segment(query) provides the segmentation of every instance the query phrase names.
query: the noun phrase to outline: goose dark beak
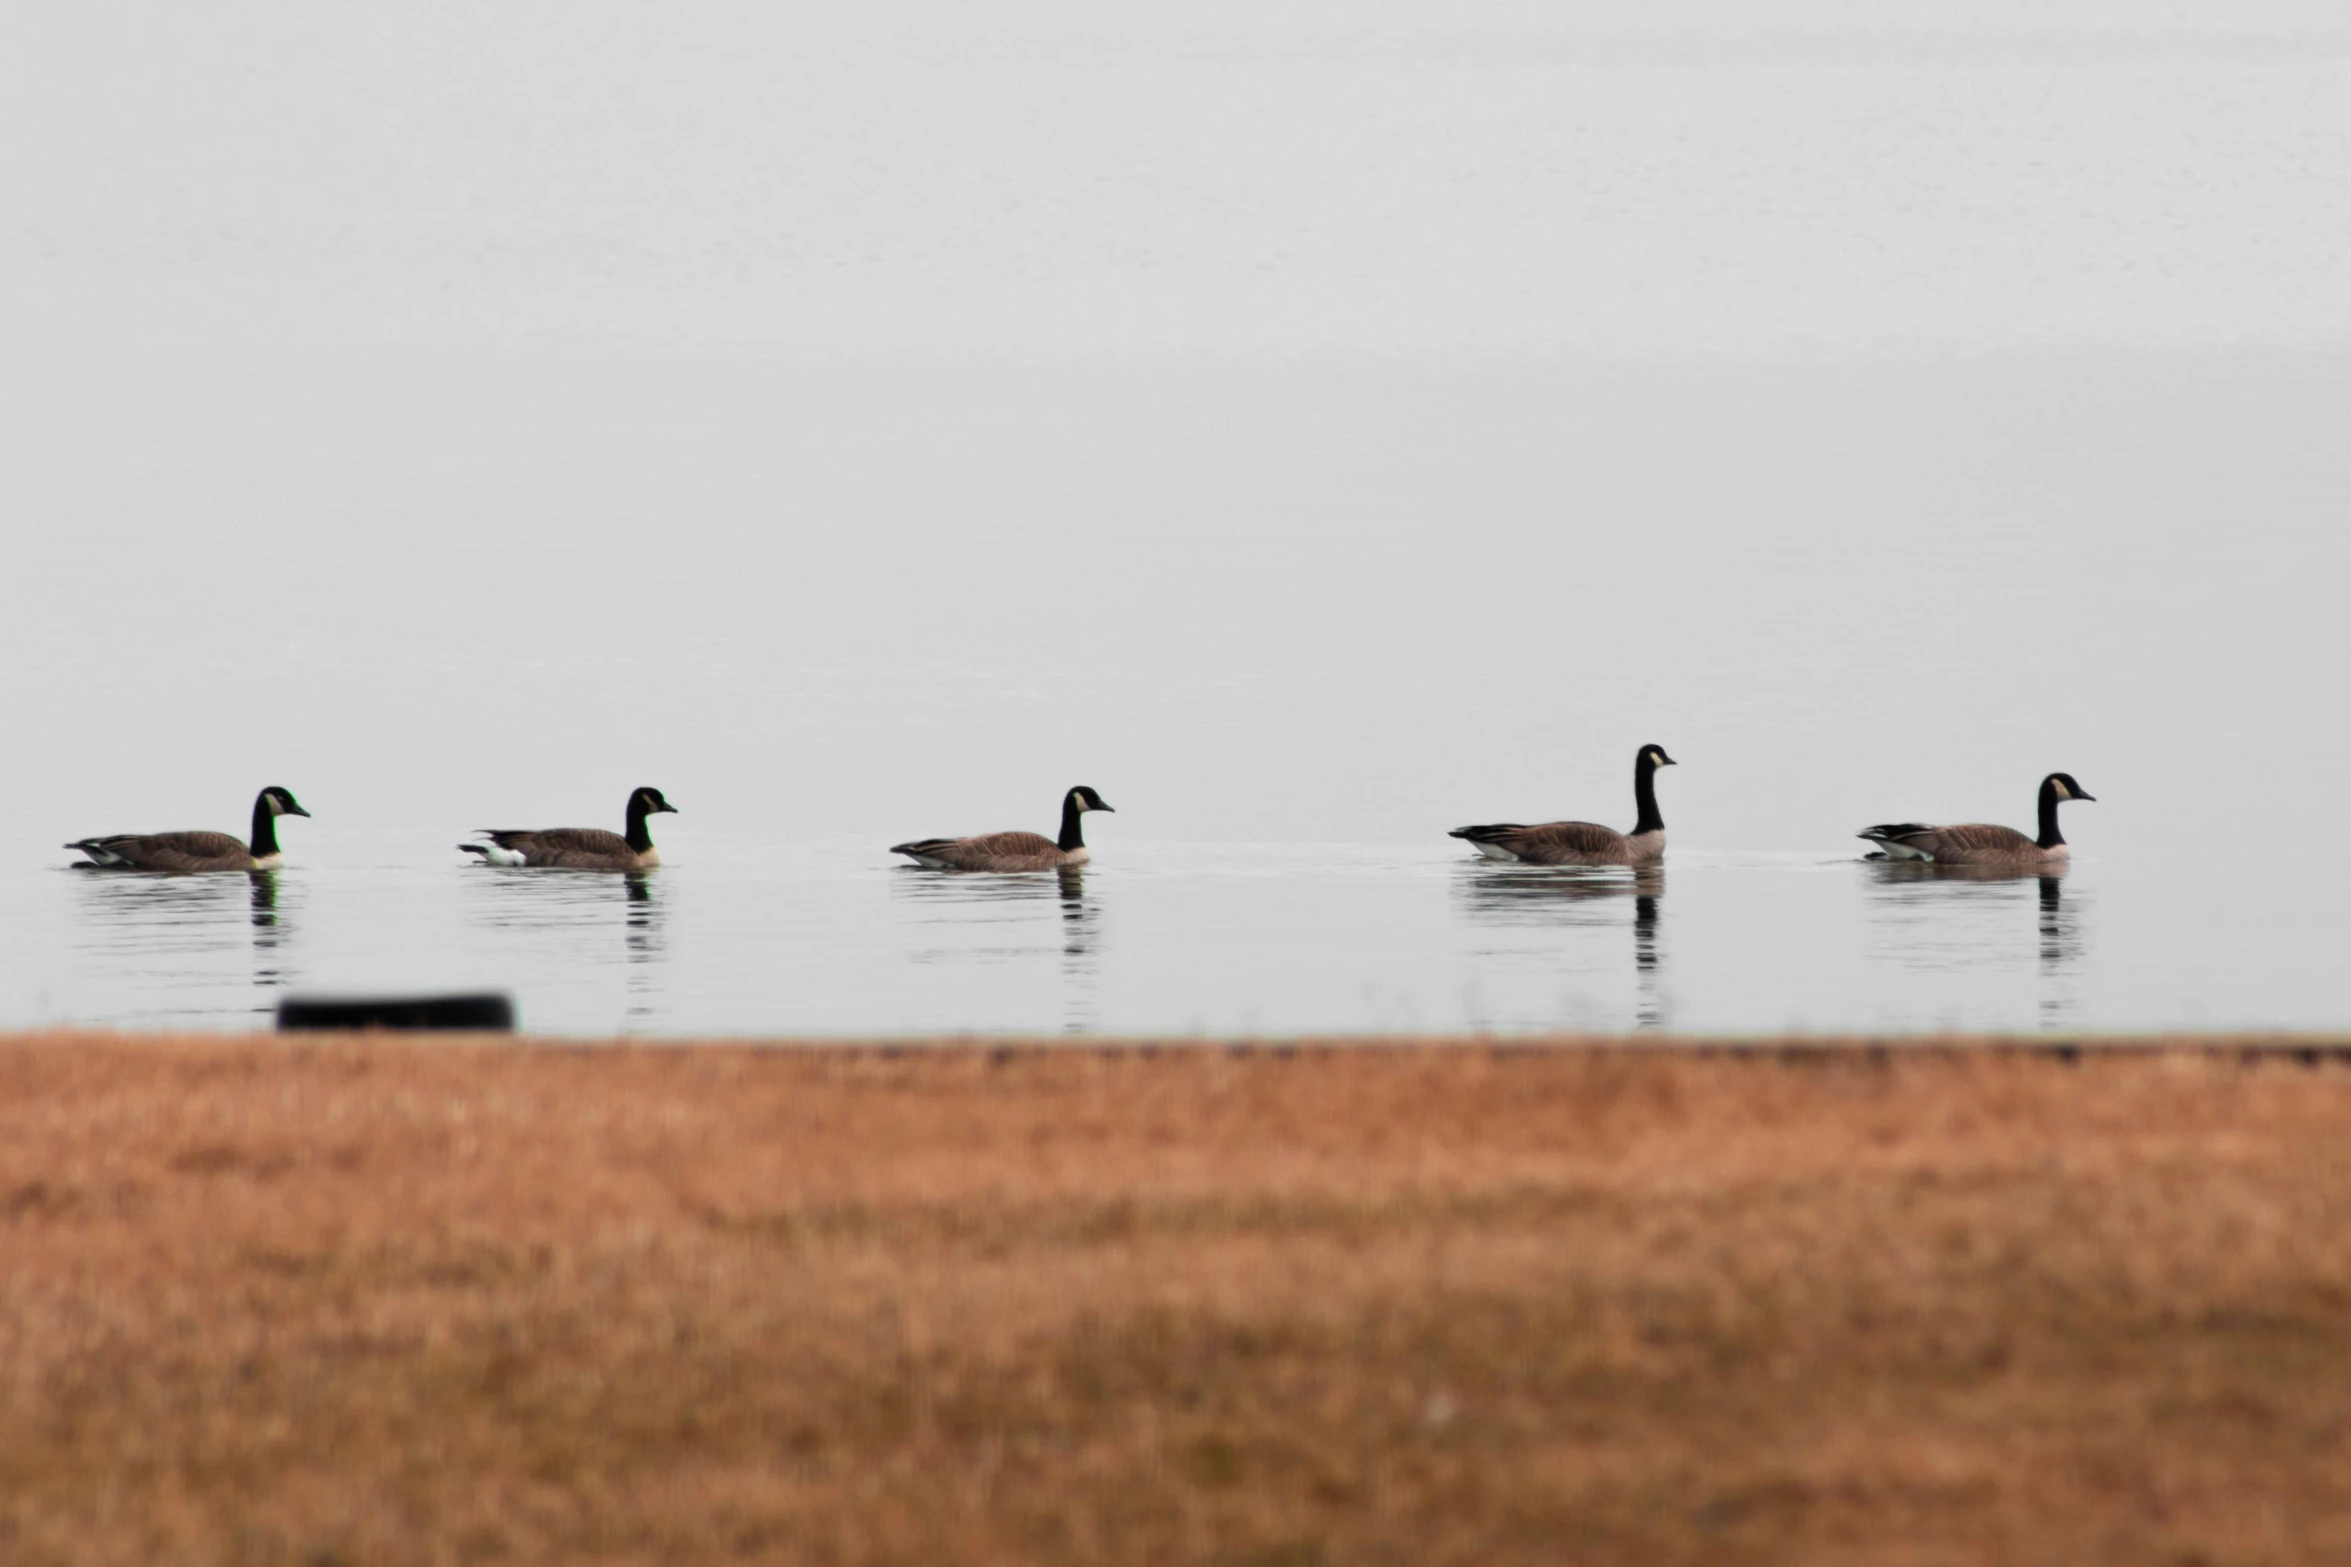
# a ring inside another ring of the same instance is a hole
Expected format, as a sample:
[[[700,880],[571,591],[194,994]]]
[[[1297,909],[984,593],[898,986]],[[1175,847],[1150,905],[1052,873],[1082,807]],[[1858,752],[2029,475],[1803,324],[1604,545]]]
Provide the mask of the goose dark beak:
[[[1116,814],[1115,809],[1104,802],[1098,803],[1092,808],[1099,811]]]
[[[283,814],[290,814],[308,818],[312,815],[308,810],[297,804],[289,804]]]
[[[2084,793],[2078,793],[2072,797],[2081,801],[2096,802],[2096,797],[2083,792]]]

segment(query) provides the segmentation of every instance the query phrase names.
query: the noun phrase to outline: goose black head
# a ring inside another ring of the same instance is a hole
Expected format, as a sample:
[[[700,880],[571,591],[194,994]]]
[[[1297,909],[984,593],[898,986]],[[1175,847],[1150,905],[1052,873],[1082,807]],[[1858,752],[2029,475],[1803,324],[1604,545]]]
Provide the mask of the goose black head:
[[[1651,744],[1643,747],[1640,753],[1639,760],[1642,766],[1652,769],[1667,766],[1679,765],[1665,751],[1661,746]]]
[[[2045,777],[2043,788],[2051,792],[2058,801],[2070,800],[2095,801],[2095,797],[2082,788],[2070,773],[2056,772]]]
[[[642,810],[645,814],[664,813],[676,814],[676,808],[668,803],[659,789],[648,786],[636,788],[630,799],[630,811]]]
[[[1069,791],[1069,799],[1080,812],[1093,811],[1116,812],[1100,796],[1097,791],[1088,786],[1076,786]]]
[[[267,802],[270,816],[289,815],[308,817],[311,813],[301,806],[289,790],[279,786],[269,786],[262,791],[262,797]]]

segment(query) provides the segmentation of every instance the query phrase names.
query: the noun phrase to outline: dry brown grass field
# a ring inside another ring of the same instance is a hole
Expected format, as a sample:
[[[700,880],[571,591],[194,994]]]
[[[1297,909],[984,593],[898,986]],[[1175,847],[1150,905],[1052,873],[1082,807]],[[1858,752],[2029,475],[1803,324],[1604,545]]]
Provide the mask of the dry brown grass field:
[[[152,1039],[59,1035],[0,1039],[0,1563],[818,1563],[2276,1563],[2351,1561],[2351,1066],[2190,1049],[2056,1058],[1955,1049],[1741,1054],[1562,1048],[591,1049],[392,1039]]]

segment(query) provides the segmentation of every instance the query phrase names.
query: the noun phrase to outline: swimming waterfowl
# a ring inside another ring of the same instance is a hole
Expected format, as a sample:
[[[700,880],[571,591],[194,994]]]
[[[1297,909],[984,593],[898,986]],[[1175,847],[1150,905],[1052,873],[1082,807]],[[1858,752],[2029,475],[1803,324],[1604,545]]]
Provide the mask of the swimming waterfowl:
[[[657,788],[639,787],[631,793],[626,808],[626,834],[587,828],[480,830],[489,843],[462,843],[457,846],[492,865],[630,872],[654,869],[661,862],[648,830],[647,819],[651,814],[676,812]]]
[[[1914,823],[1881,824],[1864,829],[1857,836],[1880,846],[1885,859],[1929,861],[1937,865],[1979,869],[2028,871],[2067,861],[2070,850],[2058,826],[2058,806],[2067,800],[2094,800],[2068,772],[2054,772],[2043,778],[2038,795],[2038,836],[2034,839],[2006,826],[1976,823],[1943,826]]]
[[[272,785],[261,790],[255,799],[249,843],[226,833],[199,830],[148,834],[120,834],[88,838],[64,845],[89,857],[79,868],[191,874],[211,872],[272,870],[283,862],[273,823],[278,815],[310,816],[287,789]]]
[[[1654,794],[1654,774],[1659,767],[1678,765],[1658,745],[1644,745],[1636,755],[1634,781],[1638,820],[1629,835],[1592,822],[1564,821],[1533,825],[1510,823],[1468,826],[1451,830],[1449,836],[1469,841],[1487,858],[1543,865],[1631,866],[1661,861],[1665,846],[1664,824]]]
[[[1113,811],[1092,787],[1076,785],[1065,794],[1058,839],[1022,830],[959,838],[935,838],[916,840],[892,846],[889,852],[908,855],[924,867],[971,871],[1014,872],[1046,871],[1087,864],[1091,855],[1082,838],[1082,815],[1090,811]]]

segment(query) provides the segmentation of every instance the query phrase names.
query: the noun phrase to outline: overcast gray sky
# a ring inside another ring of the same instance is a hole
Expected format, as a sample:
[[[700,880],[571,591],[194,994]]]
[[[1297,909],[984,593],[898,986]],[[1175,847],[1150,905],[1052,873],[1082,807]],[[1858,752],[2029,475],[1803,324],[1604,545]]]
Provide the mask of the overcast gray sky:
[[[2340,4],[1914,3],[1447,4],[1360,0],[1121,7],[1084,3],[322,5],[47,5],[14,16],[0,75],[0,273],[25,326],[169,336],[210,329],[397,336],[444,327],[862,349],[1685,353],[2009,348],[2086,340],[2178,345],[2306,342],[2351,330],[2351,17]]]
[[[1892,813],[1995,812],[2059,764],[2104,796],[2109,845],[2236,791],[2243,746],[2286,758],[2312,788],[2351,774],[2351,756],[2279,673],[2343,669],[2341,367],[2351,313],[2351,19],[2340,4],[1298,4],[264,5],[51,7],[12,20],[0,88],[0,524],[16,535],[0,590],[0,675],[24,789],[89,803],[95,826],[150,820],[158,754],[190,799],[249,800],[258,772],[334,803],[340,820],[599,819],[631,784],[656,781],[714,822],[891,834],[1013,824],[1081,777],[1128,803],[1130,834],[1414,839],[1477,813],[1622,814],[1626,756],[1649,740],[1689,754],[1674,786],[1684,843],[1814,846]]]

